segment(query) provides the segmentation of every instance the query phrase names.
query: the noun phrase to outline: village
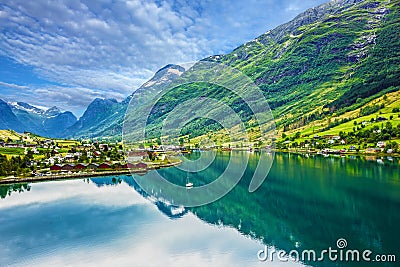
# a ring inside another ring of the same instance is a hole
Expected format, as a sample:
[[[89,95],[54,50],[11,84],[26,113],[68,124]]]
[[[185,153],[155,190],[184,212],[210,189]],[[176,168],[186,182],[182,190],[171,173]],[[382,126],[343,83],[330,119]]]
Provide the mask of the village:
[[[156,140],[149,140],[149,143],[126,150],[120,140],[74,140],[54,139],[38,136],[28,132],[24,133],[17,133],[13,131],[1,130],[0,135],[0,177],[6,178],[21,177],[34,177],[68,175],[79,176],[100,173],[119,174],[133,172],[144,173],[149,170],[179,164],[180,160],[174,156],[178,154],[190,153],[190,151],[211,149],[223,151],[240,150],[252,152],[275,149],[276,151],[319,154],[326,156],[330,154],[345,156],[347,154],[353,155],[357,154],[382,156],[386,155],[392,157],[398,156],[399,150],[397,142],[389,140],[373,140],[376,142],[371,144],[362,143],[355,144],[353,135],[340,132],[339,135],[330,134],[309,136],[308,138],[301,137],[299,133],[277,141],[275,147],[269,146],[262,146],[258,143],[249,143],[240,146],[225,142],[216,143],[212,146],[199,148],[199,140],[194,139],[182,141],[180,146],[168,147],[160,145]],[[381,129],[373,129],[378,132]]]
[[[288,140],[278,143],[278,148],[282,150],[304,150],[310,152],[318,152],[334,154],[345,153],[351,153],[374,154],[394,154],[398,153],[398,143],[391,141],[379,141],[369,146],[365,145],[348,144],[346,139],[338,135],[325,135],[321,136],[315,135],[310,139],[299,142]]]
[[[157,148],[140,148],[129,151],[124,151],[122,143],[117,141],[112,141],[72,140],[46,139],[29,133],[19,134],[14,132],[14,136],[6,138],[0,138],[0,158],[2,169],[0,175],[5,177],[24,176],[46,176],[97,173],[95,172],[127,173],[131,171],[138,172],[145,172],[151,169],[155,169],[179,162],[171,156],[177,153],[171,152],[167,152]]]

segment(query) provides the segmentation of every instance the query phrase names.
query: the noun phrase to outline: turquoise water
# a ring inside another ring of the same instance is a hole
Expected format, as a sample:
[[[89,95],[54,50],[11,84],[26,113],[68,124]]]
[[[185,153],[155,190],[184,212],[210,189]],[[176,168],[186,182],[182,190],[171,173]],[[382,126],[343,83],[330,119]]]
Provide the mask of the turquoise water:
[[[130,176],[123,176],[67,181],[58,181],[0,187],[0,266],[86,266],[90,265],[103,266],[298,266],[306,264],[312,266],[399,266],[400,211],[400,169],[398,160],[389,161],[385,158],[382,164],[371,158],[340,158],[308,157],[292,154],[275,154],[275,160],[267,179],[255,193],[248,193],[248,186],[258,159],[259,154],[251,154],[249,166],[239,184],[227,195],[215,202],[201,207],[186,209],[162,203],[144,193]],[[318,252],[329,247],[336,248],[336,241],[340,238],[346,239],[349,249],[370,250],[375,254],[396,254],[397,263],[334,262],[327,260],[320,262],[306,260],[302,262],[282,261],[277,260],[262,262],[257,259],[257,252],[265,247],[286,251],[312,249]],[[212,177],[219,174],[230,157],[238,161],[246,155],[242,153],[220,153],[207,171],[191,174],[190,179],[196,185],[208,183]],[[185,173],[174,168],[159,171],[177,183],[185,183]]]

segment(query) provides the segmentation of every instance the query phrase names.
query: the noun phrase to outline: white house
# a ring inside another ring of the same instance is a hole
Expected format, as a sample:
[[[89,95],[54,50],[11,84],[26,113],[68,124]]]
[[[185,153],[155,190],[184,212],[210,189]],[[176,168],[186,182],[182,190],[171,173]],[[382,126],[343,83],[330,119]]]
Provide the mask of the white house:
[[[381,148],[385,147],[386,143],[384,141],[380,141],[377,143],[377,147]]]

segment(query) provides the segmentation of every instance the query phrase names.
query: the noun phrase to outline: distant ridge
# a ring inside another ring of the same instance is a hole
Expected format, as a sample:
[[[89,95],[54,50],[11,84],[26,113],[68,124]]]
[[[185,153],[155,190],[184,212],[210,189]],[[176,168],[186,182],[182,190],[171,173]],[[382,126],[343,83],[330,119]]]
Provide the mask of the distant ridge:
[[[72,125],[77,121],[76,117],[69,111],[61,112],[59,108],[55,107],[45,110],[35,107],[27,103],[21,102],[13,102],[7,103],[0,99],[0,129],[8,130],[6,129],[14,130],[18,132],[23,132],[25,131],[48,137],[61,137],[66,129]]]

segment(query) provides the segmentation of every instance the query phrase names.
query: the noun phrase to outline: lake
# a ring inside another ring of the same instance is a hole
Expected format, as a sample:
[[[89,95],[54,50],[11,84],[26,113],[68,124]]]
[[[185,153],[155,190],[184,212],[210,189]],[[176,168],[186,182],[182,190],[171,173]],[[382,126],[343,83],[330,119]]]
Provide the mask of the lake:
[[[376,158],[356,157],[328,157],[282,153],[277,153],[269,175],[259,189],[252,193],[248,192],[249,183],[260,155],[253,152],[243,177],[232,191],[217,201],[200,207],[185,208],[160,201],[144,192],[131,176],[121,176],[0,186],[0,266],[192,266],[398,266],[400,251],[399,247],[400,229],[400,167],[398,159],[385,158],[377,163]],[[302,258],[298,263],[293,259],[279,260],[276,253],[273,260],[260,261],[260,251],[283,251],[287,254],[294,251],[314,250],[318,253],[330,247],[338,249],[337,239],[347,241],[344,249],[371,250],[373,255],[396,255],[397,262],[371,263],[339,260],[333,261],[325,257],[323,262]],[[249,152],[218,153],[216,158],[206,170],[196,173],[190,173],[190,180],[196,185],[208,183],[222,172],[230,158],[239,161]],[[178,184],[184,183],[187,176],[185,172],[175,168],[171,168],[158,171]]]

